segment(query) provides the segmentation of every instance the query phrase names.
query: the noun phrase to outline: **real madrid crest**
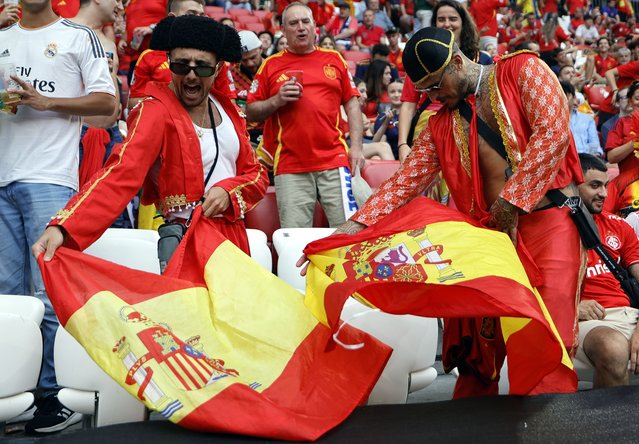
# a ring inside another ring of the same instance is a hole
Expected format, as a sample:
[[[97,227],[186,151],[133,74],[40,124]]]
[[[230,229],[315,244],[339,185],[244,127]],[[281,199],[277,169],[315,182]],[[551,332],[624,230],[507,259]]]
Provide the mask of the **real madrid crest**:
[[[50,43],[47,47],[44,52],[45,56],[49,58],[52,58],[56,56],[58,52],[58,45],[55,43]]]
[[[323,68],[325,76],[329,79],[334,80],[337,78],[337,73],[336,68],[330,65],[327,65],[323,67]]]

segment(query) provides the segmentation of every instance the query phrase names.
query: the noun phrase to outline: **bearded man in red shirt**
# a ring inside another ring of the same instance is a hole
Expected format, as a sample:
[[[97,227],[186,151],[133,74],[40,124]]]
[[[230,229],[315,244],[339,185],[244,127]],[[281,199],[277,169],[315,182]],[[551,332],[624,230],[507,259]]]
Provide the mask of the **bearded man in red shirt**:
[[[579,310],[579,348],[576,356],[582,362],[591,364],[595,369],[594,388],[624,385],[629,384],[629,373],[639,374],[639,331],[637,325],[639,310],[632,307],[628,296],[621,287],[619,282],[605,265],[594,250],[589,250],[587,270]],[[599,231],[602,244],[608,253],[636,279],[639,279],[639,242],[633,229],[624,219],[602,210],[607,194],[608,179],[607,168],[601,160],[591,155],[579,154],[585,182],[579,186],[580,196],[593,217]]]

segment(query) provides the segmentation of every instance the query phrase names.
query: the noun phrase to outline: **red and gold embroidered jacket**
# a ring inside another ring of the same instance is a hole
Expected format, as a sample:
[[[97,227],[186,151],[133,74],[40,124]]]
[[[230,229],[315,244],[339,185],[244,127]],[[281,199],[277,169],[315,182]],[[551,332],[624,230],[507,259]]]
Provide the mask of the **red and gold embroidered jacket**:
[[[490,99],[514,174],[507,182],[500,196],[526,212],[531,212],[549,189],[561,188],[573,182],[581,183],[583,179],[574,142],[568,129],[569,116],[565,98],[556,77],[534,53],[526,52],[501,58],[490,76]],[[477,133],[474,124],[468,140],[462,128],[459,111],[442,108],[430,121],[414,144],[411,154],[396,174],[380,185],[379,189],[351,219],[369,226],[422,193],[431,183],[441,170],[459,210],[478,219],[486,217],[488,208],[484,201],[477,152]],[[469,100],[474,109],[474,96]]]
[[[165,215],[175,210],[193,207],[204,195],[204,177],[200,145],[191,119],[173,92],[166,85],[152,84],[147,90],[151,96],[134,108],[128,119],[129,132],[125,142],[116,148],[103,169],[94,175],[91,179],[52,220],[50,224],[63,226],[68,234],[66,244],[75,248],[84,249],[98,238],[121,212],[132,197],[143,187],[142,202],[146,204],[155,203]],[[225,95],[216,91],[212,93],[230,117],[237,132],[240,144],[239,154],[236,163],[237,175],[220,181],[214,185],[224,189],[230,194],[231,204],[222,216],[227,222],[243,223],[244,214],[252,209],[263,197],[268,185],[268,177],[264,169],[257,160],[249,142],[244,119],[240,116],[235,105]]]

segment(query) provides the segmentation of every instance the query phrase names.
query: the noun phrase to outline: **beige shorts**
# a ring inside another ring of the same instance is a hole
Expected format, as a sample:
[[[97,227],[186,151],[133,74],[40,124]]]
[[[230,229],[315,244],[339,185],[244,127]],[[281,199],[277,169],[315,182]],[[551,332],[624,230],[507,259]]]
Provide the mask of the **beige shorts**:
[[[616,308],[609,308],[605,309],[605,317],[601,320],[592,320],[579,322],[579,346],[575,357],[585,363],[592,363],[584,352],[582,347],[585,338],[590,331],[595,328],[601,326],[610,328],[619,332],[629,341],[635,330],[639,316],[639,310],[631,307],[620,307]]]

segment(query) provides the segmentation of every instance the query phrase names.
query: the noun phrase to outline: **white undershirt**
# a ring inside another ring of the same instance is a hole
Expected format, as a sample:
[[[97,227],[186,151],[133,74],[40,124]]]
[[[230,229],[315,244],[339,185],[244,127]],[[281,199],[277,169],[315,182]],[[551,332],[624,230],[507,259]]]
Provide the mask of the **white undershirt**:
[[[219,182],[223,180],[237,175],[236,162],[239,155],[239,140],[234,126],[230,118],[218,101],[211,96],[208,96],[221,115],[221,122],[216,128],[218,139],[218,143],[220,151],[217,163],[209,180],[205,188],[205,193]],[[205,180],[215,159],[217,149],[212,128],[202,128],[193,123],[194,128],[199,139],[202,156],[203,170],[203,177]],[[188,219],[192,210],[188,209],[172,213],[172,217]],[[198,136],[202,133],[202,137]]]

